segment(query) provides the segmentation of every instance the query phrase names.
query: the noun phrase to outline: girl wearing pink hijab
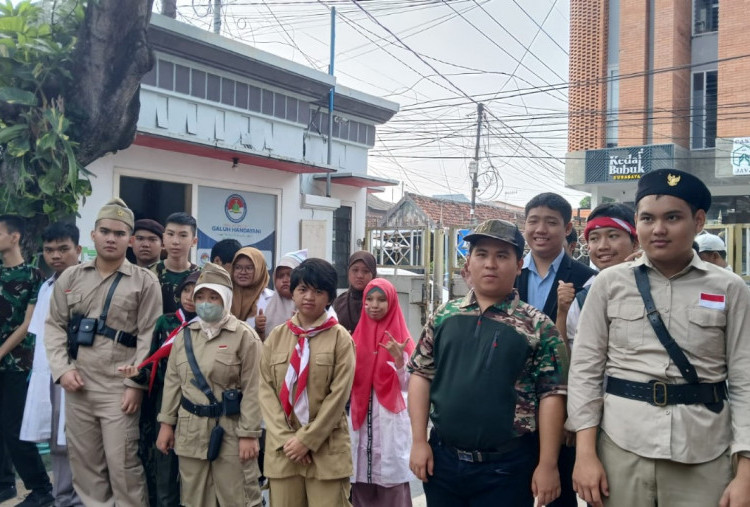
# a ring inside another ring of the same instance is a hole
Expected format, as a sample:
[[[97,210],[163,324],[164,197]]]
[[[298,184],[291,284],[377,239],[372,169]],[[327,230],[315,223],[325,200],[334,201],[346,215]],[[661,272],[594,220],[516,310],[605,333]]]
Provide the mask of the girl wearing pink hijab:
[[[368,283],[363,293],[364,300],[359,323],[352,337],[356,345],[356,366],[351,398],[350,418],[354,472],[352,480],[352,500],[354,506],[381,507],[408,507],[412,506],[409,484],[415,478],[409,469],[409,454],[411,446],[411,430],[406,404],[406,394],[409,376],[405,365],[415,346],[405,322],[394,286],[385,279],[376,278]]]

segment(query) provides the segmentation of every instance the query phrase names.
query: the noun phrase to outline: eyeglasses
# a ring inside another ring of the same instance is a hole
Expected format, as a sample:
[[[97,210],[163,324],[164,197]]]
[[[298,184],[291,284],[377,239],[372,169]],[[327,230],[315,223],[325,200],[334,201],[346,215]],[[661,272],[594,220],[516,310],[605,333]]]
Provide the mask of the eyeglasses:
[[[245,273],[254,272],[254,266],[250,265],[246,266],[242,265],[235,265],[233,269],[238,272]]]

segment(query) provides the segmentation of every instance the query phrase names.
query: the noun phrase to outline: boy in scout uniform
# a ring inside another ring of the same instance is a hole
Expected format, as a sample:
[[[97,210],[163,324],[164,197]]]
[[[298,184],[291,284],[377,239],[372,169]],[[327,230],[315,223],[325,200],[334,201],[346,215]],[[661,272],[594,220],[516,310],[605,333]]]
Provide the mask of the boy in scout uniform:
[[[738,506],[750,503],[750,349],[747,342],[747,329],[750,324],[750,292],[739,276],[701,260],[692,247],[694,236],[702,230],[711,201],[710,191],[697,177],[673,169],[648,172],[639,181],[636,197],[636,232],[644,253],[640,259],[608,268],[597,276],[581,313],[569,376],[568,427],[577,433],[577,458],[573,475],[575,491],[587,502],[596,506]],[[736,474],[733,479],[731,460],[737,458]]]
[[[261,362],[261,405],[266,426],[264,473],[269,479],[271,505],[286,507],[349,507],[350,477],[353,471],[348,426],[345,408],[352,388],[355,360],[354,344],[349,333],[326,311],[336,297],[337,273],[331,264],[322,259],[307,259],[292,271],[290,285],[297,312],[285,325],[276,327],[265,340]]]
[[[159,284],[152,272],[133,265],[124,258],[134,224],[133,213],[121,199],[115,197],[100,210],[91,237],[98,256],[92,261],[70,267],[61,274],[54,288],[45,329],[45,342],[52,376],[66,391],[66,433],[75,489],[85,505],[143,506],[148,504],[143,469],[137,454],[139,434],[139,413],[144,387],[119,376],[115,368],[123,364],[140,364],[148,354],[155,322],[161,312],[161,297]],[[68,346],[68,331],[70,322],[79,322],[79,327],[71,326],[71,334],[78,346],[77,356],[73,357]],[[110,302],[107,315],[103,314],[108,298]]]
[[[179,458],[182,505],[200,507],[248,507],[260,505],[262,501],[258,482],[259,472],[257,461],[261,420],[258,396],[259,360],[262,346],[258,335],[245,323],[231,315],[232,283],[228,272],[215,264],[207,263],[196,282],[194,293],[194,301],[199,320],[190,324],[177,335],[168,362],[161,409],[158,419],[162,424],[156,446],[166,455],[172,448]],[[196,364],[212,395],[212,401],[200,387],[186,346],[188,329]],[[225,430],[220,447],[213,458],[209,457],[210,440],[217,426]]]
[[[408,403],[413,439],[409,467],[423,482],[428,505],[451,507],[483,505],[533,506],[535,496],[539,505],[547,505],[560,495],[560,478],[557,465],[562,436],[566,388],[565,382],[568,354],[553,322],[539,310],[520,300],[514,283],[523,266],[524,238],[515,225],[502,220],[487,220],[464,239],[471,244],[467,264],[472,289],[464,298],[450,301],[436,310],[425,327],[408,365],[410,373]],[[428,440],[428,418],[433,422],[433,428]]]

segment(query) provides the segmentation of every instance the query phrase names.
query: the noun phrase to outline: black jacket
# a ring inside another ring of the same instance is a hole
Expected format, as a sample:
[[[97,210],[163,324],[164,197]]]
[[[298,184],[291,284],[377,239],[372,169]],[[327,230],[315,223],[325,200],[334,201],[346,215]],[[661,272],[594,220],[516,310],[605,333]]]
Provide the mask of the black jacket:
[[[566,253],[563,258],[557,271],[556,275],[542,311],[554,321],[557,319],[557,293],[558,281],[561,280],[566,283],[573,283],[577,294],[583,287],[584,283],[598,273],[584,264],[573,259]],[[524,268],[516,281],[515,285],[519,292],[520,299],[528,303],[528,298],[529,268]]]

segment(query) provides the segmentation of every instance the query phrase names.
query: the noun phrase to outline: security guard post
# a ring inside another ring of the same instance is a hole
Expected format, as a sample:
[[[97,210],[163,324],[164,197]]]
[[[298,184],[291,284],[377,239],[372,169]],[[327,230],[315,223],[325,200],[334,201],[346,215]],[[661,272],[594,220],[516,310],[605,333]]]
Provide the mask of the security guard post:
[[[121,199],[113,198],[99,212],[91,237],[97,253],[97,259],[66,269],[55,284],[45,329],[45,340],[52,376],[66,391],[66,430],[74,487],[85,505],[143,506],[148,504],[143,468],[137,454],[139,434],[139,413],[144,387],[119,376],[116,369],[119,364],[141,364],[148,354],[155,322],[161,312],[161,291],[155,275],[147,270],[133,265],[124,258],[134,223],[133,213]]]
[[[646,173],[639,181],[636,197],[636,231],[645,255],[638,260],[609,267],[597,276],[582,311],[569,374],[568,427],[577,433],[577,457],[573,477],[575,490],[585,501],[596,506],[712,506],[733,507],[750,503],[750,347],[747,342],[747,329],[750,324],[750,292],[739,276],[701,260],[691,247],[695,236],[703,228],[712,197],[700,179],[679,170],[665,169]],[[732,478],[732,456],[737,458],[736,475]]]

